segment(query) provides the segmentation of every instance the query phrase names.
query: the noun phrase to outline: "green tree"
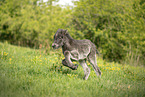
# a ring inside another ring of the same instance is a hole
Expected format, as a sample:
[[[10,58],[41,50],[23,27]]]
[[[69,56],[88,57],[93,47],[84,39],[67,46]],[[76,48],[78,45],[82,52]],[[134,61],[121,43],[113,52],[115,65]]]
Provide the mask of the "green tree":
[[[104,58],[109,60],[116,61],[124,61],[122,60],[130,61],[129,63],[136,65],[139,64],[139,61],[144,60],[143,58],[145,57],[144,52],[144,48],[145,44],[144,43],[145,35],[144,30],[145,32],[144,24],[145,26],[144,15],[144,2],[139,0],[110,0],[79,0],[81,1],[75,3],[77,7],[74,8],[73,16],[72,21],[72,27],[75,29],[71,30],[76,34],[73,35],[77,34],[78,38],[86,38],[90,39],[96,44],[98,49],[102,53]],[[140,63],[144,64],[144,62]]]
[[[0,30],[1,28],[0,36],[2,37],[1,40],[9,40],[11,43],[23,45],[27,45],[33,47],[38,47],[40,43],[41,44],[45,45],[47,44],[51,44],[53,36],[55,32],[58,28],[65,28],[69,20],[68,18],[70,17],[69,12],[70,12],[69,7],[66,11],[66,9],[62,9],[59,5],[54,5],[53,3],[57,2],[59,0],[48,0],[47,2],[43,2],[43,0],[39,1],[40,0],[21,0],[23,1],[17,0],[6,0],[2,2],[1,3],[0,10],[1,14],[0,19],[1,19],[0,24]]]

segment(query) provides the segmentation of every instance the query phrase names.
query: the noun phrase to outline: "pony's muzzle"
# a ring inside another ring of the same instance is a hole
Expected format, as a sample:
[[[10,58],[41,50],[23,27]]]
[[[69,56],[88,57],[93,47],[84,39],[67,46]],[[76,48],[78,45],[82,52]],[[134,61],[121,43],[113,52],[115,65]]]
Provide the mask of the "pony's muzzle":
[[[53,49],[55,49],[59,48],[59,45],[55,43],[53,43],[52,46]]]

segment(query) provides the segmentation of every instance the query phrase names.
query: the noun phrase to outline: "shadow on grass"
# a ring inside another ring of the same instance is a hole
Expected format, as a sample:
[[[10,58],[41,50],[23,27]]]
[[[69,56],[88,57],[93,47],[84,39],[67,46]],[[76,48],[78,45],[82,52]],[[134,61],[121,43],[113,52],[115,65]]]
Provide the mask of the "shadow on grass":
[[[65,75],[70,74],[74,75],[78,75],[78,78],[82,79],[83,77],[83,75],[81,74],[76,73],[78,72],[72,72],[74,71],[68,68],[62,68],[65,66],[59,65],[59,66],[54,64],[50,67],[49,71],[54,71],[58,73],[64,74]]]

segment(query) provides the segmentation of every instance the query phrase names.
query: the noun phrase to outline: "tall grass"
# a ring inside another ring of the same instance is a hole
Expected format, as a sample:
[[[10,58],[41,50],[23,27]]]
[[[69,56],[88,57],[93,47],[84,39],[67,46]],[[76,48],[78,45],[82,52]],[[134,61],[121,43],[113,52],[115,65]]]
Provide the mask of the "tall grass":
[[[41,51],[28,48],[13,46],[6,43],[0,43],[0,97],[56,97],[106,97],[124,97],[122,96],[129,97],[144,97],[145,95],[145,69],[143,68],[138,67],[134,67],[127,65],[123,65],[112,62],[112,63],[107,62],[99,58],[97,59],[98,65],[100,68],[102,72],[102,77],[98,78],[89,63],[88,64],[91,69],[91,73],[88,79],[89,80],[83,80],[83,70],[81,66],[79,66],[78,70],[73,71],[66,67],[62,66],[61,61],[64,58],[60,50],[52,51],[51,51],[47,54],[40,53],[40,52]]]

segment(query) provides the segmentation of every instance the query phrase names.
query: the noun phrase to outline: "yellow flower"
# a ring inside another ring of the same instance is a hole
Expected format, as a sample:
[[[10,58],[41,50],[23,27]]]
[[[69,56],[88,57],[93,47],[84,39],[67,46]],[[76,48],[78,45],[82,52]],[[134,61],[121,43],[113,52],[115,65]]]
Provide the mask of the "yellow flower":
[[[9,58],[10,61],[13,59]]]
[[[117,68],[118,72],[120,69],[121,68]]]
[[[73,64],[76,64],[76,62],[73,62]]]
[[[4,52],[4,54],[6,57],[8,53]]]
[[[115,70],[115,67],[113,67],[112,70]]]

